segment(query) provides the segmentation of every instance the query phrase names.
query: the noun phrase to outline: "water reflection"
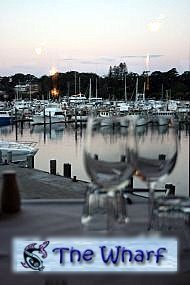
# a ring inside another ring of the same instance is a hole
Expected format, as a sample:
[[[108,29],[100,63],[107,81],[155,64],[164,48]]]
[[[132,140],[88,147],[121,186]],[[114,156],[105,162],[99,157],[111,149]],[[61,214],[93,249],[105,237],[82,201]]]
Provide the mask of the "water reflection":
[[[83,162],[83,147],[85,132],[85,128],[79,128],[75,129],[75,125],[53,124],[51,130],[47,124],[46,129],[44,133],[44,126],[37,126],[33,127],[28,124],[24,124],[22,131],[18,127],[18,141],[33,141],[38,142],[37,146],[39,150],[35,157],[35,167],[49,172],[49,163],[50,159],[56,159],[58,171],[61,175],[63,172],[63,163],[71,163],[72,167],[72,176],[76,175],[78,179],[90,181],[84,169]],[[166,182],[176,185],[176,194],[184,194],[189,192],[189,180],[188,176],[189,170],[189,128],[182,125],[178,131],[179,143],[179,154],[175,169],[163,184],[159,184],[158,187],[164,188]],[[6,140],[15,141],[16,137],[15,126],[8,126],[4,127],[0,127],[0,131],[1,139]],[[168,130],[168,126],[163,126],[156,129],[152,135],[161,135],[167,138]],[[140,139],[143,139],[147,132],[147,126],[136,127],[136,133]],[[126,136],[128,132],[128,128],[126,127],[114,128],[118,136]],[[103,127],[102,131],[105,137],[109,137],[113,129]],[[135,187],[147,187],[135,177],[134,183]],[[97,127],[99,127],[97,123]],[[101,148],[100,143],[99,146]]]
[[[1,137],[5,137],[10,135],[13,131],[12,125],[11,127],[9,126],[2,126],[4,127],[0,127],[0,131]]]
[[[57,140],[61,140],[64,134],[65,127],[63,126],[65,125],[55,124],[50,127],[50,125],[46,125],[44,129],[44,125],[35,125],[31,126],[30,130],[30,134],[38,134],[39,136],[39,138],[44,138],[44,134],[47,139]]]
[[[164,134],[168,133],[169,129],[169,126],[167,125],[162,125],[164,126],[160,126],[158,127],[159,133],[160,134]]]
[[[140,137],[144,136],[147,130],[147,126],[145,125],[141,125],[143,126],[136,126],[135,130],[135,134],[139,137]]]

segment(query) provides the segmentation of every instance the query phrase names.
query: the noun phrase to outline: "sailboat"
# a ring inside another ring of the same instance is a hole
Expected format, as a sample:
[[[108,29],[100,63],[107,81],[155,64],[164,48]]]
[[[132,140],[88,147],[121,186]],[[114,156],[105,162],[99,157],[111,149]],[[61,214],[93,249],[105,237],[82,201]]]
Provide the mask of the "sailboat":
[[[75,85],[74,90],[75,94],[70,96],[69,98],[69,102],[72,106],[73,104],[75,108],[77,105],[84,104],[88,101],[85,95],[81,93],[80,86],[80,77],[77,79],[79,80],[78,83],[78,94],[77,91],[77,87],[76,72],[75,73]]]
[[[89,104],[94,105],[92,106],[102,105],[103,101],[104,100],[100,97],[98,97],[98,81],[96,76],[95,87],[95,97],[92,97],[92,84],[91,79],[90,77],[89,90]]]
[[[33,125],[38,124],[43,124],[45,118],[45,123],[48,124],[49,124],[51,119],[51,123],[54,123],[65,122],[66,113],[61,108],[59,103],[50,103],[46,106],[45,106],[43,111],[35,114],[34,116],[33,114],[33,121],[32,123]]]
[[[145,104],[145,96],[146,82],[144,82],[144,86],[143,93],[139,93],[138,90],[138,78],[137,76],[135,91],[135,103],[134,103],[136,111],[128,115],[127,116],[128,120],[136,127],[145,125],[149,123],[148,115],[145,109],[143,108]]]
[[[157,109],[153,114],[155,118],[155,120],[158,124],[160,126],[168,125],[175,116],[175,115],[177,108],[177,103],[174,101],[172,101],[168,100],[168,90],[166,90],[166,92],[167,104],[164,105],[164,109],[163,110]],[[163,84],[162,86],[162,99],[163,97]]]

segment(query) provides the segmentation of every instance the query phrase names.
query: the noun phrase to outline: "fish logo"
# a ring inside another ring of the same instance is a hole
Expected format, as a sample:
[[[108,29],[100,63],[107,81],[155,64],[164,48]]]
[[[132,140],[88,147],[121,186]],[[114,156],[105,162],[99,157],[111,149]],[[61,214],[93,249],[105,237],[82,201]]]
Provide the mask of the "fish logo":
[[[25,268],[29,268],[36,271],[43,271],[45,267],[43,264],[43,260],[41,258],[45,259],[48,255],[46,250],[44,249],[49,245],[49,241],[44,241],[43,243],[38,246],[37,247],[37,243],[33,243],[26,246],[23,253],[24,261],[25,262],[21,262],[22,266]]]

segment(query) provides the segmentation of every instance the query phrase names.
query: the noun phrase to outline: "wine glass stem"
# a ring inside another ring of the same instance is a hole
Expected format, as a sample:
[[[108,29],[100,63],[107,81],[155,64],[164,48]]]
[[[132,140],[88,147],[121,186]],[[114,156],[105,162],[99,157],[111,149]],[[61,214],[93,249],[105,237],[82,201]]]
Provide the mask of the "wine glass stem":
[[[115,208],[114,202],[115,198],[115,192],[110,191],[110,192],[107,193],[107,231],[112,230],[114,219],[114,218],[115,212],[114,214]]]
[[[122,191],[112,191],[114,192],[109,192],[108,196],[107,194],[108,201],[107,199],[108,211],[107,229],[111,231],[113,227],[117,226],[117,223],[125,225],[128,221],[128,214],[127,210],[126,201],[124,195]]]
[[[147,185],[148,183],[149,194],[148,209],[148,230],[150,230],[152,226],[153,215],[154,205],[154,183],[153,183],[149,181],[148,181]]]

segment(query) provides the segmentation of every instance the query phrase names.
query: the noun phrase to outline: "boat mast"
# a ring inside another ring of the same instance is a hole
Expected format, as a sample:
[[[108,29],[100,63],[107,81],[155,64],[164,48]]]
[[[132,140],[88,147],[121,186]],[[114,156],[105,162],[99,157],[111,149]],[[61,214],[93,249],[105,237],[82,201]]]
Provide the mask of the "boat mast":
[[[75,89],[74,88],[75,92],[75,96],[76,94],[76,72],[75,70],[74,77],[74,87]]]
[[[67,81],[67,98],[69,101],[70,93],[70,83],[71,82]]]
[[[98,96],[97,87],[97,76],[96,79],[96,88],[95,95],[96,99],[98,97],[97,94]]]
[[[89,92],[89,102],[91,99],[91,92],[92,94],[91,85],[91,77],[90,79]]]
[[[145,92],[148,91],[149,91],[149,82],[150,84],[149,80],[150,64],[150,57],[149,52],[146,57],[146,64],[145,79],[145,83],[144,88],[143,99],[145,102]]]
[[[21,91],[20,93],[21,89],[21,84],[19,79],[19,81],[18,93],[18,97],[17,99],[18,101],[20,99],[20,95]],[[21,96],[21,101],[22,99],[22,94]]]
[[[29,93],[30,103],[31,101],[31,81],[29,84]]]
[[[161,100],[163,100],[164,94],[164,87],[162,82],[161,91]]]
[[[127,95],[126,82],[126,73],[124,79],[124,85],[125,83],[124,88],[124,93],[125,103],[127,100]]]
[[[139,100],[138,99],[138,78],[137,76],[136,85],[136,96],[135,101]]]
[[[143,97],[143,101],[145,101],[145,97],[146,87],[146,78],[144,84]]]
[[[79,78],[79,95],[81,93],[80,86],[80,75]]]

